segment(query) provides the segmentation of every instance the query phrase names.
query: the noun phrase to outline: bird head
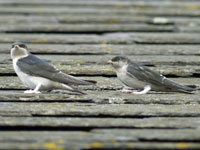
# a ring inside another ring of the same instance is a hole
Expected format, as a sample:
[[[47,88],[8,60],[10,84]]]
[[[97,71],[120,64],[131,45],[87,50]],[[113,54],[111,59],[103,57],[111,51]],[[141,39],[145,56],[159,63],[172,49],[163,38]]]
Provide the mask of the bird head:
[[[118,69],[124,66],[124,65],[128,65],[128,64],[130,61],[127,57],[123,56],[117,56],[108,61],[108,63],[112,65],[115,69]]]
[[[22,42],[16,42],[12,44],[11,53],[11,58],[13,59],[18,58],[22,58],[28,56],[29,53],[28,50],[27,46]]]

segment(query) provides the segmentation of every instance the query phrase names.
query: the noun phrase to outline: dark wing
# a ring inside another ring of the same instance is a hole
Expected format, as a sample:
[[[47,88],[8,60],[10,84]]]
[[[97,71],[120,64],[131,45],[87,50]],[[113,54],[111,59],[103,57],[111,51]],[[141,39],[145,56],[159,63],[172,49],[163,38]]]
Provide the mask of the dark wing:
[[[61,71],[50,65],[46,62],[31,54],[29,56],[18,60],[17,62],[17,66],[21,69],[20,70],[28,74],[33,76],[37,76],[47,78],[54,81],[59,82],[70,85],[88,85],[95,84],[89,81],[85,81],[72,76],[61,72]]]
[[[145,81],[145,82],[157,85],[162,85],[164,82],[165,77],[159,73],[156,72],[151,70],[144,66],[139,65],[132,62],[128,65],[127,71],[129,76],[136,77],[138,80]]]
[[[144,81],[151,84],[164,87],[169,90],[183,92],[187,93],[191,93],[191,92],[196,90],[197,89],[186,86],[180,84],[170,80],[165,77],[161,74],[151,70],[144,66],[139,65],[132,62],[130,63],[127,69],[127,71],[129,76],[135,77],[139,80]]]

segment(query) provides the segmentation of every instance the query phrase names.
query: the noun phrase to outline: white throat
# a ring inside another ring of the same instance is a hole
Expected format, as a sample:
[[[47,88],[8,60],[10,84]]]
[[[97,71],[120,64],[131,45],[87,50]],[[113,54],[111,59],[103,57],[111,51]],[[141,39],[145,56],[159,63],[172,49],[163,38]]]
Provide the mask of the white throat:
[[[127,70],[128,64],[124,65],[122,66],[124,67],[117,68],[116,71],[118,78],[120,76],[124,76],[127,72]]]
[[[12,48],[11,51],[11,58],[14,60],[12,61],[17,60],[28,56],[29,54],[27,50],[23,48]]]

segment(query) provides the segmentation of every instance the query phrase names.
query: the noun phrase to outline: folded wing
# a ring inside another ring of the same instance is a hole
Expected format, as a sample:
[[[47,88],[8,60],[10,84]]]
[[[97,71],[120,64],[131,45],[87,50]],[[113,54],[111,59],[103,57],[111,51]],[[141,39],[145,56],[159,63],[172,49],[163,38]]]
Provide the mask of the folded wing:
[[[144,81],[151,84],[162,87],[164,87],[169,90],[190,93],[195,90],[197,89],[193,88],[179,84],[175,82],[168,79],[161,74],[151,70],[144,66],[142,66],[132,62],[128,67],[127,70],[129,76],[133,76],[135,77],[139,80]]]
[[[17,64],[21,71],[22,71],[30,75],[34,76],[38,76],[46,78],[51,80],[69,85],[91,85],[97,83],[94,81],[90,81],[82,80],[78,78],[72,76],[64,73],[54,67],[50,65],[46,62],[31,54],[29,56],[18,60]]]

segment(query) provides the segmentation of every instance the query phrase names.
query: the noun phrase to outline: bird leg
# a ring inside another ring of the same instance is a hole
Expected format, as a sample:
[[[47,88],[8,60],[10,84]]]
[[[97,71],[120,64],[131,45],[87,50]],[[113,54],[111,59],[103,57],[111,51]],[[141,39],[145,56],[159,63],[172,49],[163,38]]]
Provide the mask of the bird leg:
[[[151,86],[150,85],[146,85],[142,91],[133,91],[132,94],[139,94],[137,95],[141,94],[146,94],[147,93],[151,90]]]
[[[40,94],[41,92],[39,90],[41,86],[41,84],[38,84],[35,88],[34,90],[28,90],[24,91],[24,93],[35,94]]]
[[[122,90],[120,90],[121,92],[126,93],[132,93],[134,91],[129,88],[130,87],[124,86]]]

